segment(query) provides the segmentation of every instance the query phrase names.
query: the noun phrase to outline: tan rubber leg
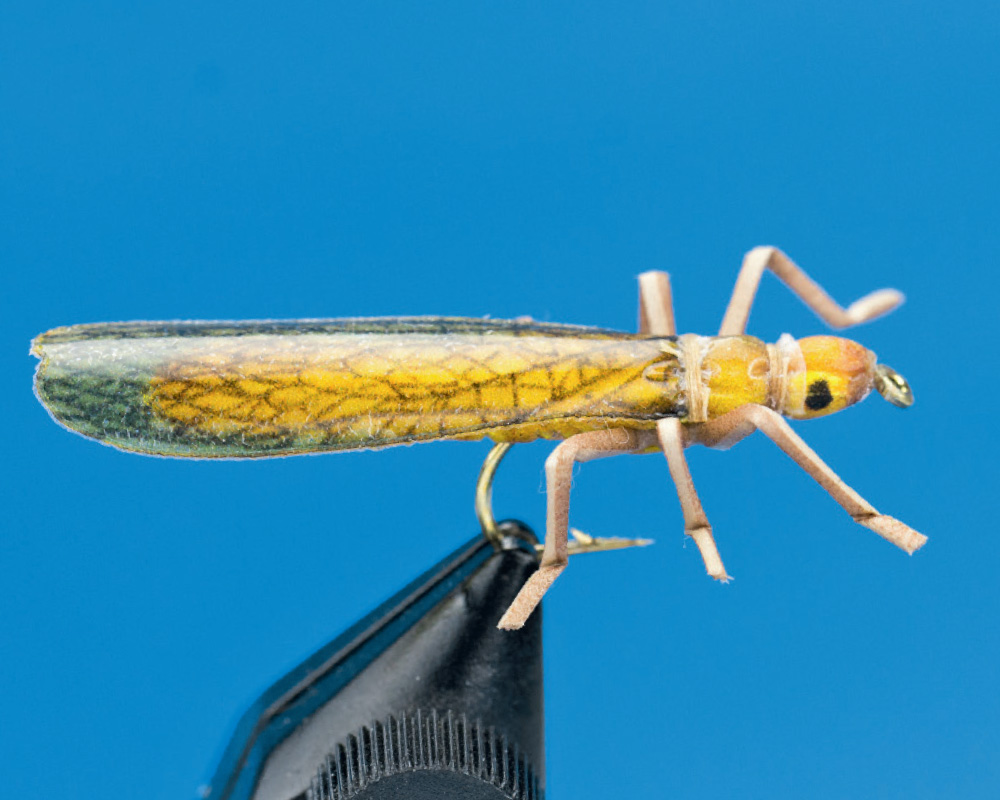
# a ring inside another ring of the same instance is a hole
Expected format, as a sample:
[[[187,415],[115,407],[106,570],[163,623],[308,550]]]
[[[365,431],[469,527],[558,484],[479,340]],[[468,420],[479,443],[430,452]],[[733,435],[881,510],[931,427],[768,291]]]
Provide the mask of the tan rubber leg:
[[[686,445],[684,426],[677,418],[669,418],[657,422],[657,435],[668,465],[681,505],[685,526],[685,532],[696,544],[702,557],[708,574],[715,579],[723,581],[729,580],[714,540],[712,529],[698,497],[683,451]]]
[[[769,269],[780,279],[822,319],[835,329],[844,328],[872,320],[894,309],[903,302],[904,296],[894,288],[878,290],[854,302],[845,311],[814,281],[782,252],[774,247],[765,246],[755,248],[746,254],[734,290],[719,331],[720,336],[739,335],[744,333],[756,292],[765,269]]]
[[[895,518],[882,514],[850,487],[804,442],[777,412],[759,405],[747,405],[734,410],[715,420],[697,425],[691,433],[698,443],[710,446],[727,446],[755,429],[764,433],[838,502],[856,522],[872,530],[896,546],[911,554],[926,543],[927,538]]]
[[[546,462],[547,498],[547,520],[545,546],[539,568],[525,584],[499,622],[498,628],[510,630],[521,628],[551,585],[566,567],[568,559],[567,544],[570,491],[574,464],[647,449],[652,443],[648,432],[619,429],[610,429],[579,434],[566,439],[551,453]]]
[[[640,294],[639,303],[639,333],[660,336],[671,336],[676,334],[675,318],[673,308],[671,287],[668,272],[651,271],[639,275]]]

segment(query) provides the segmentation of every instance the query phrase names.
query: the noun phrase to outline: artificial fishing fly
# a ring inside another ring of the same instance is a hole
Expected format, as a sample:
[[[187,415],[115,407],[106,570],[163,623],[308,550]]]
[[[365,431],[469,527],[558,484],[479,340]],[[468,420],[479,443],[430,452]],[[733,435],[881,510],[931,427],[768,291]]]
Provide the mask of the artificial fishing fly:
[[[567,564],[569,492],[573,464],[617,454],[663,451],[679,495],[687,533],[696,542],[711,577],[728,579],[682,452],[693,444],[726,449],[755,430],[761,430],[813,477],[855,520],[912,554],[927,538],[892,517],[881,514],[842,481],[794,432],[783,417],[807,419],[833,413],[863,400],[873,388],[898,407],[910,406],[913,397],[904,379],[858,343],[827,335],[796,340],[786,334],[771,345],[743,333],[764,269],[770,269],[828,324],[839,329],[871,320],[897,307],[904,298],[894,290],[879,290],[843,309],[776,248],[760,247],[747,253],[718,336],[676,335],[669,279],[663,272],[640,275],[640,332],[633,334],[577,326],[456,318],[402,318],[239,322],[143,322],[79,325],[54,329],[35,338],[31,352],[39,358],[35,392],[56,421],[70,429],[123,450],[161,456],[240,459],[371,448],[443,439],[493,439],[498,449],[480,483],[476,506],[481,509],[497,462],[510,444],[543,438],[563,440],[546,461],[548,505],[545,545],[541,565],[499,623],[502,628],[519,628]],[[576,550],[606,549],[640,540],[595,540],[585,537]],[[483,512],[484,532],[496,531],[490,513]]]

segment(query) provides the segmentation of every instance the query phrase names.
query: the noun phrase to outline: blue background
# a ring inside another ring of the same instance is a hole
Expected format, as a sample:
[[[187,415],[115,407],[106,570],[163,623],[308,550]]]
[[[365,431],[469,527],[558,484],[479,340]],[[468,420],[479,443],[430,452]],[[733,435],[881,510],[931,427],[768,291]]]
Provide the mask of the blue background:
[[[715,332],[744,251],[759,243],[779,244],[844,304],[881,285],[909,294],[902,310],[853,334],[911,380],[918,403],[904,413],[875,398],[848,413],[798,427],[819,453],[870,501],[932,537],[912,559],[853,522],[765,438],[755,437],[727,453],[692,451],[691,466],[733,584],[709,581],[684,529],[664,459],[656,456],[617,458],[578,469],[571,522],[592,534],[656,537],[655,548],[576,560],[545,603],[549,796],[804,797],[994,797],[1000,786],[1000,718],[995,449],[998,161],[1000,14],[996,3],[490,3],[57,3],[32,0],[0,8],[0,262],[3,266],[2,363],[5,468],[0,556],[0,768],[5,796],[190,798],[209,776],[239,713],[269,682],[475,532],[470,490],[487,444],[449,443],[368,453],[236,463],[192,463],[127,455],[73,436],[52,423],[30,393],[29,338],[55,325],[107,320],[429,314],[514,316],[633,329],[639,271],[670,270],[681,330]],[[497,514],[543,524],[542,465],[551,443],[515,447],[496,487]],[[751,321],[751,332],[767,338],[825,332],[817,318],[768,276]],[[597,740],[625,760],[616,769],[595,768],[591,752]]]

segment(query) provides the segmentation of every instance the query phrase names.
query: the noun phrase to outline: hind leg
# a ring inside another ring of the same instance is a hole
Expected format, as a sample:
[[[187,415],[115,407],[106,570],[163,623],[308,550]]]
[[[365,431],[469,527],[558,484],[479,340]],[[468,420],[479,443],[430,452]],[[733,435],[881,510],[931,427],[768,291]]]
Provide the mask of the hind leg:
[[[650,432],[621,429],[610,429],[579,434],[563,441],[551,454],[546,462],[547,500],[547,518],[545,546],[539,568],[525,584],[499,622],[498,628],[511,630],[521,628],[552,584],[565,568],[568,560],[568,522],[570,491],[574,464],[616,455],[646,450],[653,442]]]
[[[639,333],[658,336],[671,336],[676,334],[671,287],[668,273],[660,271],[651,271],[639,275],[640,294],[639,311]]]

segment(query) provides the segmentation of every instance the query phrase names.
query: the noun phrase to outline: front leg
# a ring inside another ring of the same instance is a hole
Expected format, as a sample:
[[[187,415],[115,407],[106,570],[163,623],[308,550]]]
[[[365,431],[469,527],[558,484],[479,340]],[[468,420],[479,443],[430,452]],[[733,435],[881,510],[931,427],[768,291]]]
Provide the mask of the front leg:
[[[774,247],[757,247],[746,254],[719,332],[720,336],[742,335],[745,331],[750,311],[760,281],[765,269],[769,269],[780,279],[818,315],[833,328],[844,328],[863,323],[889,312],[903,302],[903,294],[893,289],[884,289],[876,291],[856,301],[845,310],[839,305],[814,281],[782,252]]]
[[[697,442],[709,446],[726,447],[756,429],[764,433],[832,496],[856,522],[872,530],[896,546],[911,554],[924,545],[928,538],[895,518],[882,514],[850,487],[807,445],[778,413],[763,406],[750,404],[734,410],[714,420],[697,426]]]
[[[545,546],[539,568],[524,585],[497,625],[500,629],[520,629],[552,584],[565,568],[568,560],[568,512],[573,468],[575,464],[615,455],[645,450],[653,443],[649,432],[623,429],[609,429],[575,435],[559,444],[546,461],[547,499],[547,520]]]

